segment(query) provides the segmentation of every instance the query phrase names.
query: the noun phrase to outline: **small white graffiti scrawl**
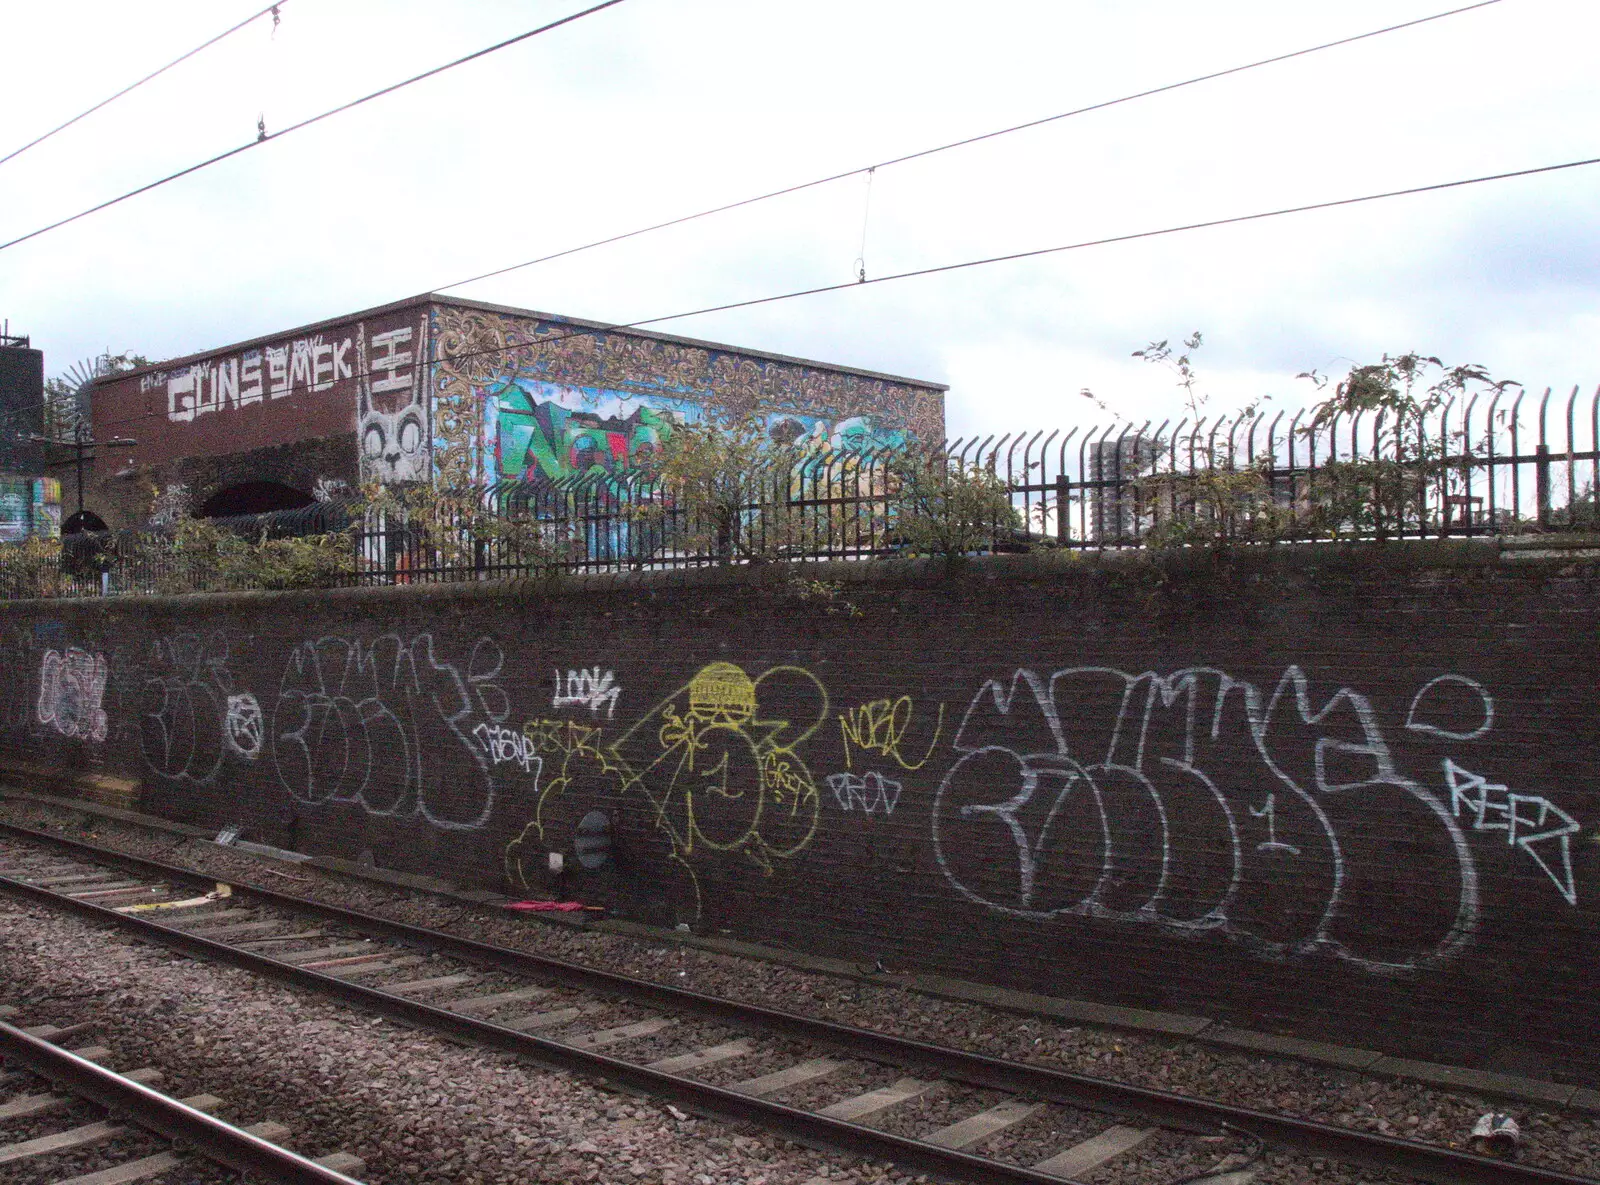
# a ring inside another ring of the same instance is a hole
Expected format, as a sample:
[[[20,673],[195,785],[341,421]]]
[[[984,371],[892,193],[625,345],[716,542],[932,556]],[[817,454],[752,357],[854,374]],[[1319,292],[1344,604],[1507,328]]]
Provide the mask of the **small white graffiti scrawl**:
[[[223,733],[227,745],[233,752],[250,760],[254,760],[259,756],[264,740],[263,714],[259,703],[252,693],[228,695],[227,710]]]
[[[827,782],[840,808],[845,811],[859,810],[868,814],[881,813],[887,816],[892,814],[902,792],[902,782],[883,776],[879,771],[868,771],[863,774],[844,772],[828,775]]]
[[[555,691],[551,706],[557,709],[570,706],[585,707],[597,714],[603,705],[606,709],[607,719],[612,718],[622,689],[616,682],[613,671],[603,671],[597,666],[591,669],[568,670],[564,685],[560,670],[555,671]]]

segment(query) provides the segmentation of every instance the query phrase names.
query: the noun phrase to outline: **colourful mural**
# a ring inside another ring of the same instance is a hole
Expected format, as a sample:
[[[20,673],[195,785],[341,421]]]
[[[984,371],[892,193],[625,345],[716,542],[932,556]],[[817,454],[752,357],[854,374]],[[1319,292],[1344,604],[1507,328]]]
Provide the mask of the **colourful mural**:
[[[678,426],[701,422],[706,409],[691,399],[640,395],[601,388],[569,386],[515,378],[484,398],[485,470],[499,480],[524,480],[536,485],[574,477],[603,477],[613,482],[651,473],[659,450]],[[888,427],[875,416],[851,416],[832,422],[817,416],[778,411],[766,414],[767,431],[775,444],[797,447],[810,455],[853,454],[904,447],[909,437],[903,429]]]
[[[0,477],[0,542],[17,542],[32,536],[51,538],[59,536],[61,519],[60,504],[60,482],[52,478]]]
[[[760,416],[775,443],[800,446],[809,453],[859,453],[903,446],[912,438],[937,440],[943,436],[943,388],[626,333],[579,329],[566,323],[441,302],[435,306],[435,468],[437,477],[454,481],[527,481],[536,485],[596,474],[616,483],[651,468],[652,458],[676,428],[711,415]]]
[[[659,406],[663,401],[645,401],[602,389],[563,387],[548,383],[523,380],[509,382],[486,402],[486,444],[492,451],[492,473],[500,480],[524,480],[535,484],[579,476],[602,476],[618,482],[626,475],[651,473],[655,455],[677,425],[691,421],[684,406]]]

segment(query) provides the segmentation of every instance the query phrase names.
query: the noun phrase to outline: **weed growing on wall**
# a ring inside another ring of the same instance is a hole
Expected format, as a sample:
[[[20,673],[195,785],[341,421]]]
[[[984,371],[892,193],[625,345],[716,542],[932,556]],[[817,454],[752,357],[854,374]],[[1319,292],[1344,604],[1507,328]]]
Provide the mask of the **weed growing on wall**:
[[[1308,438],[1340,421],[1371,417],[1371,454],[1327,461],[1308,482],[1305,519],[1311,535],[1337,538],[1346,533],[1383,540],[1424,522],[1432,501],[1449,492],[1456,469],[1475,454],[1462,431],[1429,437],[1425,424],[1450,402],[1470,395],[1499,393],[1522,385],[1512,380],[1494,380],[1485,368],[1475,364],[1448,366],[1440,358],[1412,352],[1392,356],[1385,354],[1379,362],[1355,366],[1337,383],[1313,370],[1299,375],[1327,394],[1315,406],[1303,432]]]
[[[1119,492],[1110,514],[1132,526],[1131,536],[1149,548],[1222,547],[1291,539],[1388,538],[1437,528],[1438,509],[1464,488],[1465,474],[1486,445],[1468,441],[1464,430],[1428,433],[1428,423],[1439,422],[1452,402],[1499,394],[1522,384],[1493,378],[1480,364],[1450,365],[1436,357],[1413,351],[1354,366],[1338,381],[1313,370],[1297,376],[1312,382],[1321,396],[1284,444],[1302,449],[1291,473],[1273,472],[1280,459],[1269,453],[1248,460],[1237,456],[1232,432],[1219,439],[1215,428],[1202,438],[1203,410],[1211,400],[1194,361],[1204,339],[1197,330],[1175,346],[1165,339],[1151,342],[1132,356],[1173,370],[1188,414],[1169,438],[1146,439],[1139,428],[1129,456],[1118,455],[1114,464],[1134,469],[1130,496]],[[1238,410],[1234,424],[1250,422],[1267,396]],[[1090,390],[1082,394],[1110,411]],[[1500,410],[1495,416],[1503,427],[1509,414]],[[1192,423],[1192,434],[1185,440],[1181,430]]]
[[[812,579],[802,576],[792,576],[785,584],[787,595],[798,601],[818,606],[827,615],[843,615],[853,619],[859,619],[866,616],[861,608],[843,596],[844,586],[842,582]]]
[[[949,559],[991,549],[1025,527],[1004,481],[985,466],[965,463],[938,450],[908,452],[892,461],[889,470],[893,484],[892,534],[911,553]]]

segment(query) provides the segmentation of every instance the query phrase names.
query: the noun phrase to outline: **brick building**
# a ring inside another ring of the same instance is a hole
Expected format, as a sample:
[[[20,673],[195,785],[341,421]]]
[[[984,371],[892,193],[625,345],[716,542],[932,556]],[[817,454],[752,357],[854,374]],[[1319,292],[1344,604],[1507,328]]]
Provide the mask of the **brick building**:
[[[43,356],[25,336],[10,335],[8,329],[0,329],[0,542],[15,542],[33,536],[52,537],[60,532],[60,484],[47,474],[43,448],[34,438],[43,431]]]
[[[95,439],[134,438],[137,446],[104,455],[86,481],[85,504],[114,529],[194,515],[207,517],[297,507],[368,484],[435,480],[486,485],[507,481],[546,482],[579,475],[616,477],[641,466],[674,430],[717,410],[760,415],[774,439],[845,451],[943,438],[943,385],[432,294],[99,380],[92,403]]]

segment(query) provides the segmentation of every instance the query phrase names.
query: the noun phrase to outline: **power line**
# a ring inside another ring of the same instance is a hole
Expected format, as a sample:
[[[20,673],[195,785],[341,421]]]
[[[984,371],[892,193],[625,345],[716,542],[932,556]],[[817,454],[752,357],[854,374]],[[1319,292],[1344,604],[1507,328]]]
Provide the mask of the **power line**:
[[[935,266],[740,301],[637,321],[607,328],[636,328],[694,316],[742,308],[873,284],[919,277],[1088,248],[1142,240],[1202,229],[1212,228],[1371,202],[1391,198],[1445,190],[1495,181],[1548,173],[1600,164],[1600,156],[1568,162],[1482,176],[1220,218]]]
[[[0,165],[4,164],[155,78],[264,16],[272,14],[276,26],[280,9],[289,0],[278,1],[255,13],[149,74],[125,87],[107,98],[0,158]]]
[[[72,215],[0,244],[0,250],[7,249],[238,155],[431,77],[618,4],[624,0],[603,0],[591,6],[390,85],[301,121],[274,133],[263,132],[257,139],[228,150]]]
[[[1461,7],[1182,80],[898,156],[883,161],[788,186],[510,265],[431,289],[441,292],[604,246],[835,182],[999,137],[1298,58],[1494,5],[1502,0],[1483,0]]]
[[[1156,238],[1198,230],[1245,223],[1499,181],[1558,172],[1600,164],[1600,157],[1585,159],[1273,209],[1200,221],[934,266],[720,304],[629,322],[585,326],[511,345],[457,352],[431,359],[435,364],[541,347],[577,336],[633,329],[699,316],[867,286],[1096,247]],[[146,412],[107,424],[111,427],[160,414]],[[369,369],[349,376],[359,379],[379,372]]]

